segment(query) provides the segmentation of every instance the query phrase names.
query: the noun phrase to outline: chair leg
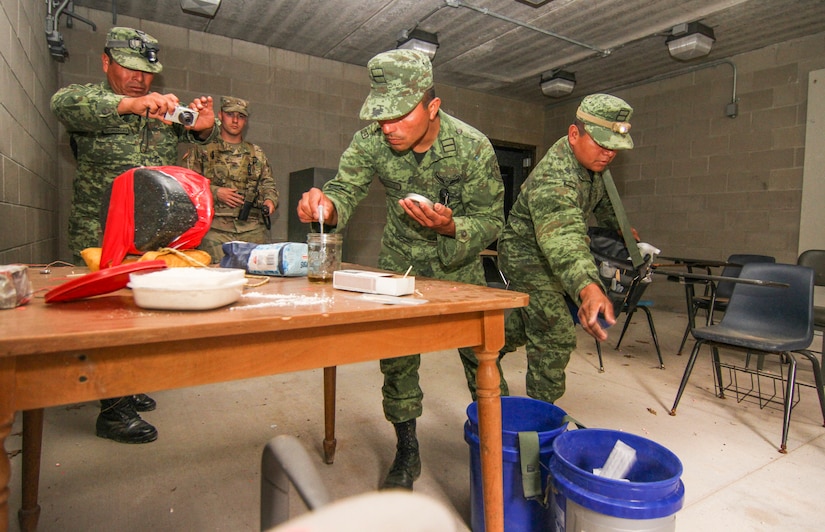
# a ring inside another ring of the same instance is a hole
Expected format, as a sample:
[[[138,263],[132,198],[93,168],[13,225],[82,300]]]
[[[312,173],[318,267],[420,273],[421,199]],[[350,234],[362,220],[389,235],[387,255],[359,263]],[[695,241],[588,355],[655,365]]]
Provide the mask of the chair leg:
[[[789,429],[792,410],[793,397],[796,381],[797,363],[793,353],[787,353],[789,366],[787,384],[785,393],[782,435],[781,446],[780,444],[779,452],[784,454],[787,453],[787,441]]]
[[[660,369],[665,369],[658,339],[653,320],[651,311],[647,307],[641,306],[642,310],[646,314],[650,330],[654,343],[657,353],[660,365],[659,364]]]
[[[711,346],[712,356],[712,362],[714,369],[714,373],[715,385],[719,391],[718,396],[721,399],[725,399],[723,380],[722,379],[721,365],[718,347],[712,344]]]
[[[597,339],[595,342],[599,361],[599,372],[602,373],[604,372],[602,353],[600,342]]]
[[[697,340],[692,350],[689,358],[673,405],[670,411],[670,415],[675,416],[676,414],[676,409],[683,393],[685,389],[691,373],[695,364],[699,350],[704,341],[705,340]]]
[[[631,318],[636,309],[636,308],[626,313],[626,317],[620,336],[616,345],[617,350],[620,348],[621,342],[627,330],[630,323]]]
[[[825,426],[825,385],[823,384],[822,367],[816,355],[806,350],[796,351],[809,359],[813,367],[813,372],[823,418],[823,426]]]
[[[686,343],[691,330],[692,326],[689,319],[689,322],[686,327],[677,353],[677,357],[682,355],[682,351]]]

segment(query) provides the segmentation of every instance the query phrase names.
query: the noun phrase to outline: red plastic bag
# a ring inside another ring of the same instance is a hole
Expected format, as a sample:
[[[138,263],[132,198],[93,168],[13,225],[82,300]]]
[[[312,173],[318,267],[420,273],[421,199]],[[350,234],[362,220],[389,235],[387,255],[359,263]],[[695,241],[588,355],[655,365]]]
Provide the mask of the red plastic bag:
[[[120,265],[127,254],[139,254],[165,247],[180,249],[196,248],[210,228],[214,212],[209,179],[191,170],[176,166],[155,167],[139,167],[128,170],[114,180],[108,201],[104,197],[103,210],[105,218],[102,250],[100,269]]]

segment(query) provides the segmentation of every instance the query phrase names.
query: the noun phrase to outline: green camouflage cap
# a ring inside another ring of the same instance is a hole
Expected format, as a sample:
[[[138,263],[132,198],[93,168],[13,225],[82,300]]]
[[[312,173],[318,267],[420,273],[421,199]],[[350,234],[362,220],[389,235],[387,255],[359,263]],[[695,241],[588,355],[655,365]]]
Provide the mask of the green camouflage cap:
[[[248,106],[248,102],[249,101],[235,97],[225,96],[221,98],[221,110],[224,112],[238,112],[245,116],[249,117]]]
[[[128,69],[152,73],[159,73],[163,70],[158,58],[159,47],[156,39],[142,31],[125,27],[113,27],[107,35],[106,47],[110,50],[111,57],[121,66]]]
[[[620,98],[606,94],[592,94],[583,99],[576,113],[576,118],[584,123],[585,129],[595,142],[606,149],[617,150],[632,149],[634,144],[629,132],[631,128],[629,120],[633,112],[632,107]]]
[[[413,110],[422,99],[426,91],[433,87],[432,65],[427,55],[418,51],[406,49],[396,49],[376,55],[369,61],[367,67],[371,83],[371,90],[360,111],[360,118],[364,120],[389,120],[401,117]]]

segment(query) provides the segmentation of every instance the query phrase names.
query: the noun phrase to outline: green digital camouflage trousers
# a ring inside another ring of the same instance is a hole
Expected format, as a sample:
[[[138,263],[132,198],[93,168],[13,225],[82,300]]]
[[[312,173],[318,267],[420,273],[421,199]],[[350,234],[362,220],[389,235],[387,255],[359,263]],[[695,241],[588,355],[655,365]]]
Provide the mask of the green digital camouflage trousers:
[[[397,358],[385,359],[380,360],[380,367],[384,377],[384,384],[382,388],[384,413],[387,420],[393,423],[399,423],[420,417],[423,410],[422,404],[423,392],[419,385],[419,379],[420,355],[416,354]],[[476,377],[478,365],[478,361],[472,348],[462,348],[458,350],[464,369],[465,376],[473,401],[477,400],[476,391]],[[510,395],[499,364],[500,390],[502,396]]]
[[[565,391],[565,369],[576,344],[575,325],[562,293],[546,290],[531,290],[529,303],[527,307],[515,309],[508,317],[505,328],[506,334],[505,345],[501,351],[502,355],[514,351],[522,345],[526,346],[527,363],[526,382],[526,392],[529,397],[552,403],[561,397]],[[526,289],[511,285],[512,290],[526,292]]]

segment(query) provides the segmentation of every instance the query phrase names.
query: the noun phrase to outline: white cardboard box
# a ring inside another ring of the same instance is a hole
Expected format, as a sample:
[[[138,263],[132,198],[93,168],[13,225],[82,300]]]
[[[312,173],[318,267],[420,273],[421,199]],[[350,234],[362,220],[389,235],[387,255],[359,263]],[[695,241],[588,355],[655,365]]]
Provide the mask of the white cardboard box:
[[[333,272],[333,287],[338,289],[375,294],[398,296],[412,294],[415,289],[415,276],[403,276],[390,273],[359,270],[338,270]]]

